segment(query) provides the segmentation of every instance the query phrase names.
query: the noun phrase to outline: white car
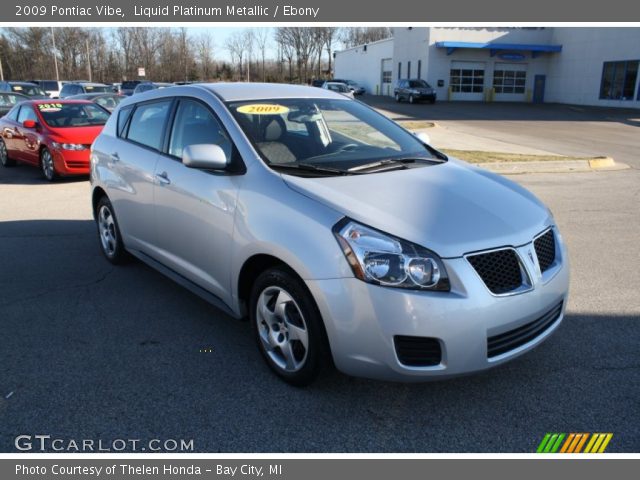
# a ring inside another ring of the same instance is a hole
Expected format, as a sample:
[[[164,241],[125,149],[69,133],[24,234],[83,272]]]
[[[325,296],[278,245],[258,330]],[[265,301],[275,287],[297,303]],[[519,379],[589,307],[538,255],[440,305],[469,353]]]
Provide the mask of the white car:
[[[345,96],[354,99],[354,94],[353,90],[351,90],[347,84],[339,82],[325,82],[322,87],[324,89],[330,90],[341,94]]]

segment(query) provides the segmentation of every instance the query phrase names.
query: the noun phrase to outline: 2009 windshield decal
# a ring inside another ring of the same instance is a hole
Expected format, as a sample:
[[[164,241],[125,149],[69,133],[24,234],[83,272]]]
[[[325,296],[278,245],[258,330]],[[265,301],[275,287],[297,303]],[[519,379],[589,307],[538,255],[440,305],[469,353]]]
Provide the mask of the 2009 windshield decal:
[[[244,105],[237,108],[238,113],[260,115],[268,115],[283,114],[289,112],[289,108],[285,106],[274,104],[252,104],[248,105]]]

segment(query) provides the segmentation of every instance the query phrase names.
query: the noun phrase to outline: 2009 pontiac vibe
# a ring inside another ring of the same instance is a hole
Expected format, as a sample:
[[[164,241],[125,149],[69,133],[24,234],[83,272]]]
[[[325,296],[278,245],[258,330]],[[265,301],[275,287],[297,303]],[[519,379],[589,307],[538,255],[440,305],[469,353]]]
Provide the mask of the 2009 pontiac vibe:
[[[156,90],[131,97],[120,104],[93,145],[91,160],[92,201],[102,252],[111,263],[120,263],[130,253],[205,298],[235,318],[249,317],[258,348],[273,371],[291,384],[309,384],[324,367],[333,364],[347,374],[391,380],[417,380],[441,378],[482,370],[515,358],[544,341],[562,322],[570,280],[567,252],[550,211],[530,193],[513,182],[445,155],[362,103],[327,90],[292,85],[219,83]]]

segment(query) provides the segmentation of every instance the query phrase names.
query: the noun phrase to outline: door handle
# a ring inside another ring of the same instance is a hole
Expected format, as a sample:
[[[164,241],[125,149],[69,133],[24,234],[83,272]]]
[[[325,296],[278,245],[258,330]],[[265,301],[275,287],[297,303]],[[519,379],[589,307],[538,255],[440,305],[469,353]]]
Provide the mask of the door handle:
[[[159,183],[165,185],[167,185],[171,183],[167,173],[166,171],[163,172],[155,175]]]
[[[119,161],[120,159],[118,152],[114,152],[110,154],[111,161],[114,163]]]

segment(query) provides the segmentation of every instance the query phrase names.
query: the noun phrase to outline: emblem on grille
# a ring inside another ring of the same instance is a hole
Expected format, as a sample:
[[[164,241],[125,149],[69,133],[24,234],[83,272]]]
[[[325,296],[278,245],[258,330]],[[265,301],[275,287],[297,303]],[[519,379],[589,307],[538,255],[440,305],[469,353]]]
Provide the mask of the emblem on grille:
[[[530,250],[526,253],[528,253],[528,256],[531,262],[531,263],[535,265],[535,263],[533,255],[531,250]]]

